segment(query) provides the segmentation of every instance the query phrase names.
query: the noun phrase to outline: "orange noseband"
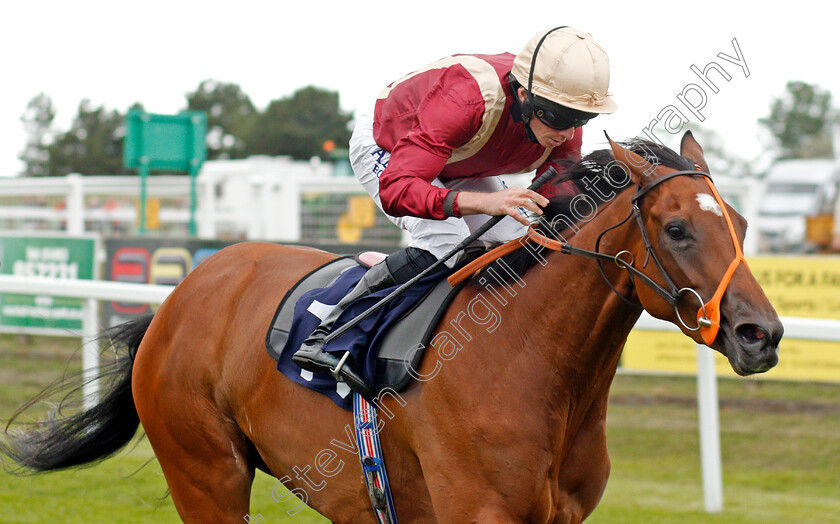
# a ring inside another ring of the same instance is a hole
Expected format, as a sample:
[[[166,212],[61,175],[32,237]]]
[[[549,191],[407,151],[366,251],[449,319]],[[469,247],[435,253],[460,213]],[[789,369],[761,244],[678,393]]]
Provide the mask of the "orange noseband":
[[[735,257],[730,264],[712,298],[702,307],[698,311],[697,315],[700,334],[704,342],[708,345],[715,341],[720,325],[720,303],[735,271],[742,262],[749,268],[738,241],[733,224],[722,199],[710,179],[705,179],[720,207],[732,238],[735,250]],[[705,319],[703,314],[705,309]]]

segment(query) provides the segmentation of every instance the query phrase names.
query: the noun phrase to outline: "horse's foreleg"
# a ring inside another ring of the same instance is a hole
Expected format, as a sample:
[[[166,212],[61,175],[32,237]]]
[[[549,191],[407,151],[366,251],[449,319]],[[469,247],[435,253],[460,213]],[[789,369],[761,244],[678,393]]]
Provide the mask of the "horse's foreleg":
[[[442,524],[458,524],[468,522],[501,524],[524,523],[525,521],[515,515],[510,509],[501,495],[495,492],[480,478],[473,477],[469,475],[460,475],[447,465],[441,465],[441,469],[437,469],[425,476],[431,498],[434,522]]]

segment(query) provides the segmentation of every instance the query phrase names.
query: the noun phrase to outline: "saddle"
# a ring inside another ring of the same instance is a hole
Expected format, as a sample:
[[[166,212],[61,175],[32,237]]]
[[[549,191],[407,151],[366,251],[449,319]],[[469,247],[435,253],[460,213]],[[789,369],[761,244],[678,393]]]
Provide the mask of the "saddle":
[[[406,388],[412,381],[411,372],[418,369],[425,349],[447,307],[464,285],[451,286],[445,278],[452,270],[447,270],[421,280],[405,292],[389,310],[397,315],[385,315],[375,324],[361,324],[361,333],[373,326],[377,333],[365,333],[369,349],[365,359],[369,364],[357,361],[358,366],[376,393],[388,389],[398,392]],[[311,300],[311,296],[322,297],[331,289],[341,284],[349,290],[366,270],[382,258],[366,253],[351,257],[337,258],[312,271],[287,292],[279,304],[266,336],[266,348],[269,354],[278,364],[278,369],[293,381],[329,396],[337,405],[348,410],[352,410],[352,396],[346,384],[337,381],[328,373],[314,373],[301,369],[291,361],[291,356],[318,323],[317,310],[322,305],[316,300]],[[360,299],[358,308],[353,303],[336,323],[336,328],[394,290],[390,288]],[[327,350],[339,349],[331,342]],[[332,300],[338,300],[344,295],[336,295]],[[305,305],[300,301],[306,294]],[[335,340],[337,344],[343,336]]]

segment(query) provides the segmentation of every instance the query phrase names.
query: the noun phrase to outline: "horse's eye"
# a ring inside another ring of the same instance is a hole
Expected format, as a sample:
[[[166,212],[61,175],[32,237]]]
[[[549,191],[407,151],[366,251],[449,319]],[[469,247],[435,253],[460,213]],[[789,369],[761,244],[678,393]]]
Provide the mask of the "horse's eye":
[[[667,226],[666,230],[669,236],[674,240],[679,240],[685,238],[685,232],[684,228],[680,225],[673,224]]]

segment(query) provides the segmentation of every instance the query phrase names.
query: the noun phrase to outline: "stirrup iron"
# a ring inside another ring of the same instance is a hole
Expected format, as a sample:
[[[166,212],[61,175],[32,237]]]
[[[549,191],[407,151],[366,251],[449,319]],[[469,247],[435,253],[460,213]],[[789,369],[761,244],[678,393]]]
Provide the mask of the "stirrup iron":
[[[343,382],[344,380],[343,376],[340,375],[341,371],[348,359],[350,355],[350,351],[345,351],[344,354],[336,366],[335,369],[331,369],[330,372],[336,381]]]

